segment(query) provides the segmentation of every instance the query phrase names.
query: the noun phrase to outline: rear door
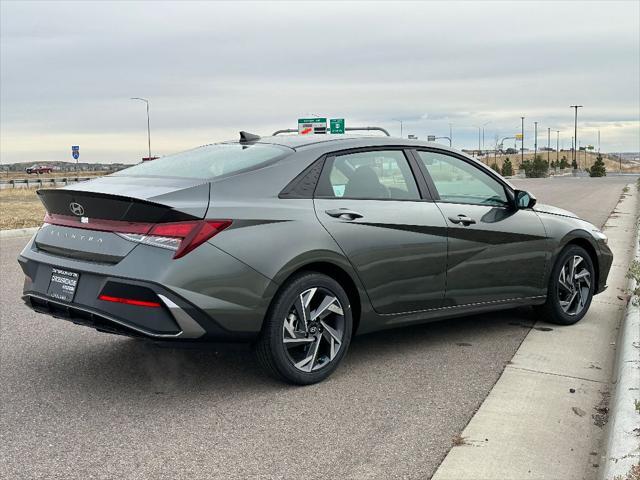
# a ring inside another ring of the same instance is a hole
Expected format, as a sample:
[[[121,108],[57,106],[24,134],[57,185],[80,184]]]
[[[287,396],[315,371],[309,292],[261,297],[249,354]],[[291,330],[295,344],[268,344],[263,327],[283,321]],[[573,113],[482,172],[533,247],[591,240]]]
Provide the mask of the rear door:
[[[417,165],[410,163],[403,149],[367,149],[330,156],[325,162],[315,194],[314,203],[317,217],[339,245],[353,265],[365,287],[375,310],[383,314],[389,314],[441,307],[444,295],[447,246],[446,223],[442,214],[428,196],[424,179],[419,176],[420,184],[416,183]]]
[[[464,157],[436,150],[414,151],[438,206],[444,215],[448,226],[448,246],[447,287],[445,305],[449,306],[500,301],[544,295],[543,277],[546,261],[546,233],[541,221],[532,209],[513,209],[504,184],[491,174]]]

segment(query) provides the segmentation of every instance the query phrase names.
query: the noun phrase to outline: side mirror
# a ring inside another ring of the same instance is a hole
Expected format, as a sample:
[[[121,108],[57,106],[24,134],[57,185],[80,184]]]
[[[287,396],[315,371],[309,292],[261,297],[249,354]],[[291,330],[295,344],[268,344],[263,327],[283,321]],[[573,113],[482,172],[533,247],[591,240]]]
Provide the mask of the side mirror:
[[[530,193],[526,191],[522,190],[515,190],[515,205],[517,209],[522,209],[533,208],[537,201],[536,197]]]

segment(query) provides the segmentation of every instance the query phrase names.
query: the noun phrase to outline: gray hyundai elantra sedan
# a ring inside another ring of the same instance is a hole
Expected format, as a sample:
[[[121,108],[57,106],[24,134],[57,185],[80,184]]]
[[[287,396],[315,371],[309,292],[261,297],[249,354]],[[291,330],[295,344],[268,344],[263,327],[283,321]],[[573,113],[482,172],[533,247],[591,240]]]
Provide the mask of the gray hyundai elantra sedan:
[[[591,224],[562,209],[536,203],[534,195],[517,189],[489,168],[462,153],[433,143],[389,137],[344,135],[281,135],[263,138],[242,132],[239,140],[209,145],[137,165],[114,174],[60,189],[42,189],[37,192],[47,211],[43,225],[17,258],[25,274],[24,301],[33,310],[105,332],[163,341],[245,341],[253,343],[258,359],[269,374],[295,384],[310,384],[327,378],[341,362],[354,335],[394,327],[527,305],[537,308],[542,319],[564,325],[576,323],[586,314],[593,296],[603,291],[613,258],[605,235]]]

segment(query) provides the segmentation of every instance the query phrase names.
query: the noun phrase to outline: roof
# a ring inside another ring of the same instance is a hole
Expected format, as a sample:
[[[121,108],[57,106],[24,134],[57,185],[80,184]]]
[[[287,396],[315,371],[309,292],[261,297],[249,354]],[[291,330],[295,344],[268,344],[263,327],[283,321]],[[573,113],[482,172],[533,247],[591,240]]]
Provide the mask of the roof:
[[[346,148],[373,146],[382,146],[386,145],[393,146],[430,146],[445,150],[453,150],[442,144],[416,139],[410,139],[377,135],[347,134],[321,134],[317,135],[311,134],[302,135],[292,134],[290,135],[282,135],[261,137],[256,143],[261,143],[285,146],[297,150],[307,147],[318,146],[329,146],[329,144],[344,144]]]

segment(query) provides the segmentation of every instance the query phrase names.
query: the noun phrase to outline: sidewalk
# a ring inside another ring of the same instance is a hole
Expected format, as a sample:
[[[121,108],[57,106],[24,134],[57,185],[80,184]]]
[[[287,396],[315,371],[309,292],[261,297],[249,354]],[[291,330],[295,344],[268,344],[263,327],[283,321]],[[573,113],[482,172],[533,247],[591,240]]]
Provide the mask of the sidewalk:
[[[604,450],[604,426],[607,420],[608,402],[618,331],[626,303],[623,293],[627,285],[626,272],[633,255],[639,202],[637,189],[633,185],[621,200],[605,225],[605,230],[615,257],[608,281],[609,289],[594,298],[588,314],[576,325],[565,327],[537,321],[494,387],[461,435],[464,443],[452,448],[434,475],[433,480],[528,479],[596,479]]]

